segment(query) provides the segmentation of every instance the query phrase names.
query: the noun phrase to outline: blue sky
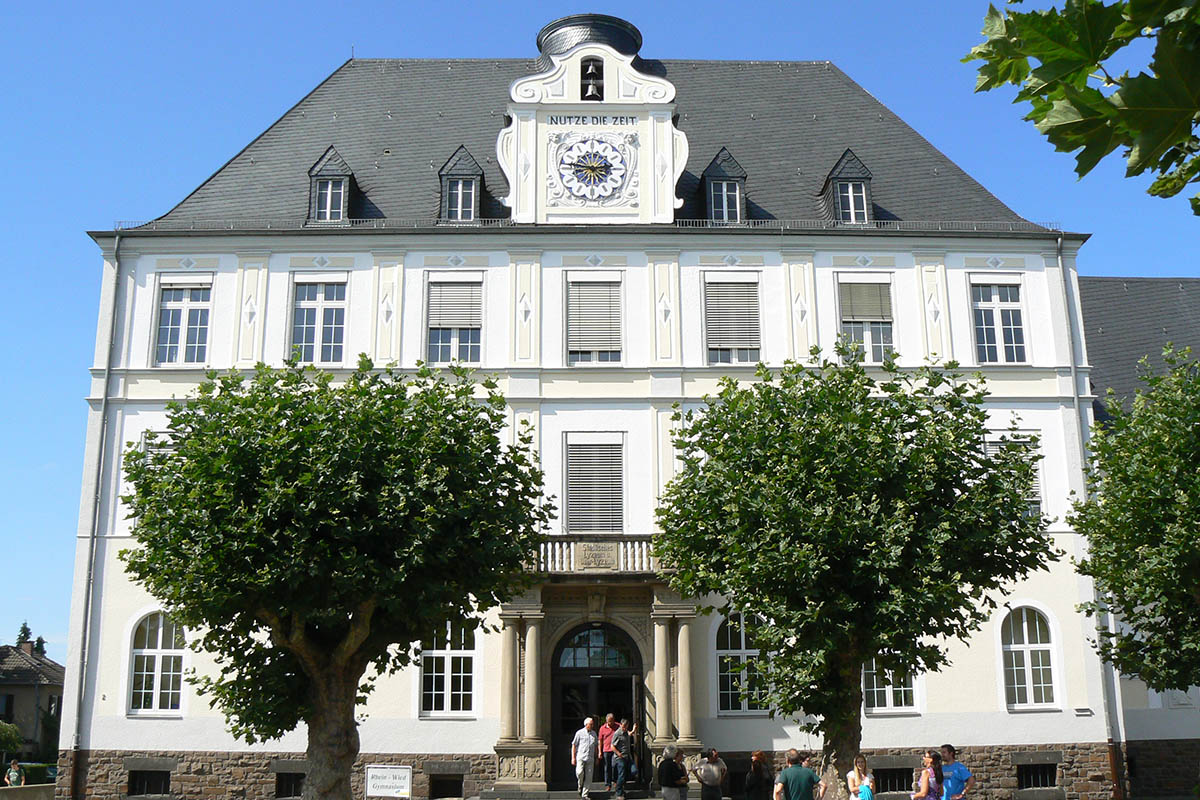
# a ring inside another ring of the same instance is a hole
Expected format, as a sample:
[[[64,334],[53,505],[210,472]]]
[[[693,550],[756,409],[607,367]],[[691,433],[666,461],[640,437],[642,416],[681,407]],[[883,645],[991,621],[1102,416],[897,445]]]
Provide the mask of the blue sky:
[[[563,14],[591,11],[620,15],[641,28],[647,58],[831,60],[1022,216],[1094,234],[1080,256],[1084,275],[1196,276],[1196,221],[1182,198],[1164,202],[1144,195],[1148,179],[1126,179],[1116,160],[1077,182],[1071,155],[1055,153],[1011,105],[1012,91],[974,95],[975,67],[958,61],[977,41],[987,3],[974,0],[711,3],[590,2],[316,3],[261,4],[215,0],[201,4],[131,2],[19,4],[7,12],[0,105],[9,112],[2,134],[11,169],[0,199],[0,229],[10,310],[0,318],[0,358],[10,388],[0,395],[0,537],[8,560],[0,582],[0,642],[12,642],[22,619],[49,641],[50,656],[64,660],[81,474],[89,374],[94,345],[101,256],[84,231],[111,228],[114,220],[149,219],[168,210],[355,52],[360,57],[535,57],[534,38],[541,25]]]

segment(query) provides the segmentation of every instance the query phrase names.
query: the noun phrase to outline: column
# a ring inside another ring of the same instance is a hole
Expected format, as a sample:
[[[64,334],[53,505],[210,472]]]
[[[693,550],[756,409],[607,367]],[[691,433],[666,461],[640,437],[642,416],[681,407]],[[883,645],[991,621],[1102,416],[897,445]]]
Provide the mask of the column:
[[[502,639],[500,703],[501,741],[517,741],[517,696],[518,692],[517,675],[517,631],[515,625],[516,620],[511,618],[502,618]]]
[[[541,615],[533,616],[525,616],[526,633],[525,640],[525,693],[523,741],[537,743],[542,743],[541,725],[540,630]]]
[[[654,627],[654,690],[656,719],[655,744],[673,739],[671,705],[669,625],[671,621],[669,617],[657,617],[653,619]]]
[[[679,617],[678,622],[678,684],[679,702],[676,716],[680,742],[690,746],[700,746],[695,734],[693,715],[691,647],[691,630],[694,617]]]

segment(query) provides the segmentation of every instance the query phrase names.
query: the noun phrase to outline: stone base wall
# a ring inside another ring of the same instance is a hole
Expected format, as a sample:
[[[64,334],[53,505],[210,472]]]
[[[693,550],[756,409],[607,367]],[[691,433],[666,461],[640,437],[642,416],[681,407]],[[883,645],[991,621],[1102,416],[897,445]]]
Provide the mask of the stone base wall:
[[[1126,743],[1126,765],[1133,800],[1142,800],[1146,798],[1196,798],[1195,788],[1200,784],[1200,739],[1178,740],[1134,740]]]
[[[149,768],[160,769],[172,762],[169,796],[181,800],[213,800],[217,798],[235,798],[239,800],[275,800],[276,772],[292,772],[291,768],[271,769],[274,762],[304,762],[304,753],[203,751],[124,751],[108,750],[80,751],[77,755],[67,750],[59,753],[55,800],[73,800],[72,773],[76,766],[81,770],[78,800],[120,800],[127,795],[129,764],[140,760]],[[364,797],[365,765],[400,765],[413,767],[413,798],[429,797],[432,777],[462,775],[464,796],[472,796],[493,785],[496,779],[496,758],[494,754],[391,754],[365,753],[358,756],[352,776],[352,790],[355,797]]]

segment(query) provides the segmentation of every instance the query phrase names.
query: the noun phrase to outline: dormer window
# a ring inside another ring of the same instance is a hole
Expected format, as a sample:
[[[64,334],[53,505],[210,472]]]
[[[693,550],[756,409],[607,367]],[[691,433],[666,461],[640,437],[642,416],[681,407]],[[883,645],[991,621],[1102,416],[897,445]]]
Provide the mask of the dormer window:
[[[867,222],[866,193],[865,183],[861,181],[844,181],[837,183],[838,211],[839,222],[857,224]]]
[[[483,175],[482,169],[466,148],[460,145],[439,172],[441,184],[441,199],[439,219],[445,222],[458,224],[475,222],[479,217]]]
[[[839,224],[862,225],[872,222],[871,172],[852,150],[846,149],[826,178],[822,192],[824,207],[822,211],[823,216]]]
[[[475,217],[475,178],[448,178],[447,183],[447,219],[453,221],[473,221]]]
[[[723,146],[701,175],[704,186],[708,220],[715,224],[737,224],[743,222],[746,217],[745,183],[747,174],[728,150]]]
[[[604,64],[602,59],[597,57],[581,58],[580,65],[580,96],[582,101],[602,101],[604,97]]]
[[[343,217],[343,203],[345,180],[340,179],[318,179],[317,184],[316,221],[341,221]]]
[[[350,217],[350,205],[353,188],[353,174],[349,166],[332,145],[309,170],[310,182],[309,218],[310,223],[330,224],[344,224]]]
[[[741,221],[740,216],[739,187],[737,181],[710,181],[710,198],[711,220],[715,222],[736,223]]]

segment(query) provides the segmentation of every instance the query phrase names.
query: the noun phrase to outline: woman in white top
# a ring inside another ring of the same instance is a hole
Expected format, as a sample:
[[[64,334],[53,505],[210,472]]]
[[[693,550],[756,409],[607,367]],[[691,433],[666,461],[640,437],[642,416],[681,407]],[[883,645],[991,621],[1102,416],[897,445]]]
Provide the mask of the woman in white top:
[[[859,790],[862,784],[871,773],[867,766],[867,763],[864,755],[860,753],[855,757],[853,769],[847,773],[847,784],[851,800],[859,800]]]

